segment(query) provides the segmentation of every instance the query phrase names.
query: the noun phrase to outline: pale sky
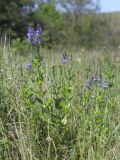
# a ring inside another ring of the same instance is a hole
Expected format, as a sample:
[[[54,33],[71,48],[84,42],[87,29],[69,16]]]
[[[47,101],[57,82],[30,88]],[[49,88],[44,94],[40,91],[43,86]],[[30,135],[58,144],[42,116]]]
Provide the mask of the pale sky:
[[[99,0],[101,8],[101,12],[111,12],[120,11],[120,0]]]

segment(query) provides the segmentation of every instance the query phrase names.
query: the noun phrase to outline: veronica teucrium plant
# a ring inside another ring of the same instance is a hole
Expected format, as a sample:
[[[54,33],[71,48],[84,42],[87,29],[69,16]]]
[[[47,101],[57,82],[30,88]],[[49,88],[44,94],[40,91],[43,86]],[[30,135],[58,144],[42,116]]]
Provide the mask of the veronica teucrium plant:
[[[40,25],[37,25],[37,30],[36,30],[30,25],[29,24],[27,36],[28,42],[31,44],[33,51],[37,52],[34,54],[37,54],[37,57],[38,55],[40,59],[40,44],[42,40],[42,29]]]
[[[42,36],[42,29],[38,24],[36,32],[33,27],[30,25],[29,24],[27,36],[28,40],[31,44],[31,45],[36,46],[40,44]]]
[[[26,80],[23,85],[22,90],[22,97],[24,97],[23,100],[25,104],[27,110],[29,108],[31,111],[35,103],[39,104],[42,104],[44,94],[43,87],[43,81],[44,71],[44,67],[42,63],[43,57],[42,59],[41,46],[42,33],[42,29],[39,24],[38,26],[37,24],[37,29],[35,30],[30,24],[28,28],[27,38],[29,43],[32,48],[33,54],[33,58],[26,63],[25,67],[26,71],[31,71],[27,73],[29,74],[25,74]]]

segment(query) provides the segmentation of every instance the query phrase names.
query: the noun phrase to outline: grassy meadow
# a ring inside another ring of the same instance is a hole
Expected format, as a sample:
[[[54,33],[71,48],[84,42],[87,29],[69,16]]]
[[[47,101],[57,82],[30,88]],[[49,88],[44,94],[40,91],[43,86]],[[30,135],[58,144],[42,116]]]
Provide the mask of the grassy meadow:
[[[120,160],[120,50],[113,51],[101,49],[92,51],[81,49],[78,50],[74,49],[52,49],[50,50],[41,48],[39,53],[40,57],[37,57],[35,50],[30,49],[30,53],[28,53],[24,56],[17,56],[20,54],[13,55],[11,47],[4,42],[0,47],[0,126],[0,160]]]

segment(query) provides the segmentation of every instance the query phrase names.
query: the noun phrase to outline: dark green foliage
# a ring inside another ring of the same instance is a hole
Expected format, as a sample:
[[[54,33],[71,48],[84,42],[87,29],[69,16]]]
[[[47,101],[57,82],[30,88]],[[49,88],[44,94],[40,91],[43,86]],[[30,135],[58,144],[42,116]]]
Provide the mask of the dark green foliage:
[[[99,47],[106,45],[109,46],[118,46],[120,41],[119,34],[119,27],[114,28],[116,21],[109,18],[104,14],[98,14],[99,11],[98,4],[94,4],[92,0],[88,0],[82,1],[84,0],[67,1],[61,0],[63,1],[56,0],[46,1],[46,3],[41,0],[40,2],[31,0],[22,0],[18,1],[14,0],[10,1],[11,0],[7,0],[3,1],[0,1],[0,35],[8,34],[11,38],[11,39],[15,38],[20,38],[20,44],[22,39],[23,40],[26,35],[28,25],[31,23],[35,26],[37,22],[41,25],[44,31],[44,37],[42,44],[51,47],[60,44],[68,46],[82,46],[90,48]],[[59,4],[60,7],[55,8]],[[35,10],[35,5],[37,6]],[[110,15],[114,19],[114,17]]]
[[[4,1],[0,1],[0,25],[1,23],[0,29],[0,33],[3,34],[8,34],[13,37],[23,36],[23,35],[25,31],[25,26],[27,25],[26,22],[26,16],[25,18],[22,14],[22,7],[29,1],[27,0],[23,0],[25,1],[21,0],[17,1],[15,0],[9,1],[11,0],[6,0]]]

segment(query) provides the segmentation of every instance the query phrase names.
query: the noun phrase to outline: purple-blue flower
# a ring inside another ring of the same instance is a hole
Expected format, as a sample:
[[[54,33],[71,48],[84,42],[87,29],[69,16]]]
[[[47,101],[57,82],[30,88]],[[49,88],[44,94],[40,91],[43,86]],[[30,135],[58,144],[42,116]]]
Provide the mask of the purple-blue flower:
[[[61,59],[61,64],[66,64],[68,61],[66,53],[64,55],[63,53],[62,61]]]
[[[28,41],[32,43],[34,35],[35,32],[33,27],[30,25],[29,24],[28,31],[27,35]]]
[[[39,25],[36,32],[36,36],[41,36],[42,34],[42,29]]]
[[[34,29],[31,25],[29,25],[28,30],[27,36],[28,40],[33,46],[37,46],[39,43],[40,45],[42,33],[42,28],[39,26],[38,25],[36,32]]]
[[[89,80],[87,84],[87,88],[90,89],[92,88],[92,85],[96,85],[103,88],[104,89],[106,89],[108,86],[103,80],[101,73],[98,79],[97,74],[96,74],[92,77],[93,78]]]
[[[104,90],[105,89],[108,87],[106,83],[105,82],[101,82],[101,86]]]
[[[32,62],[30,61],[26,63],[25,67],[27,71],[30,71],[32,67]]]

